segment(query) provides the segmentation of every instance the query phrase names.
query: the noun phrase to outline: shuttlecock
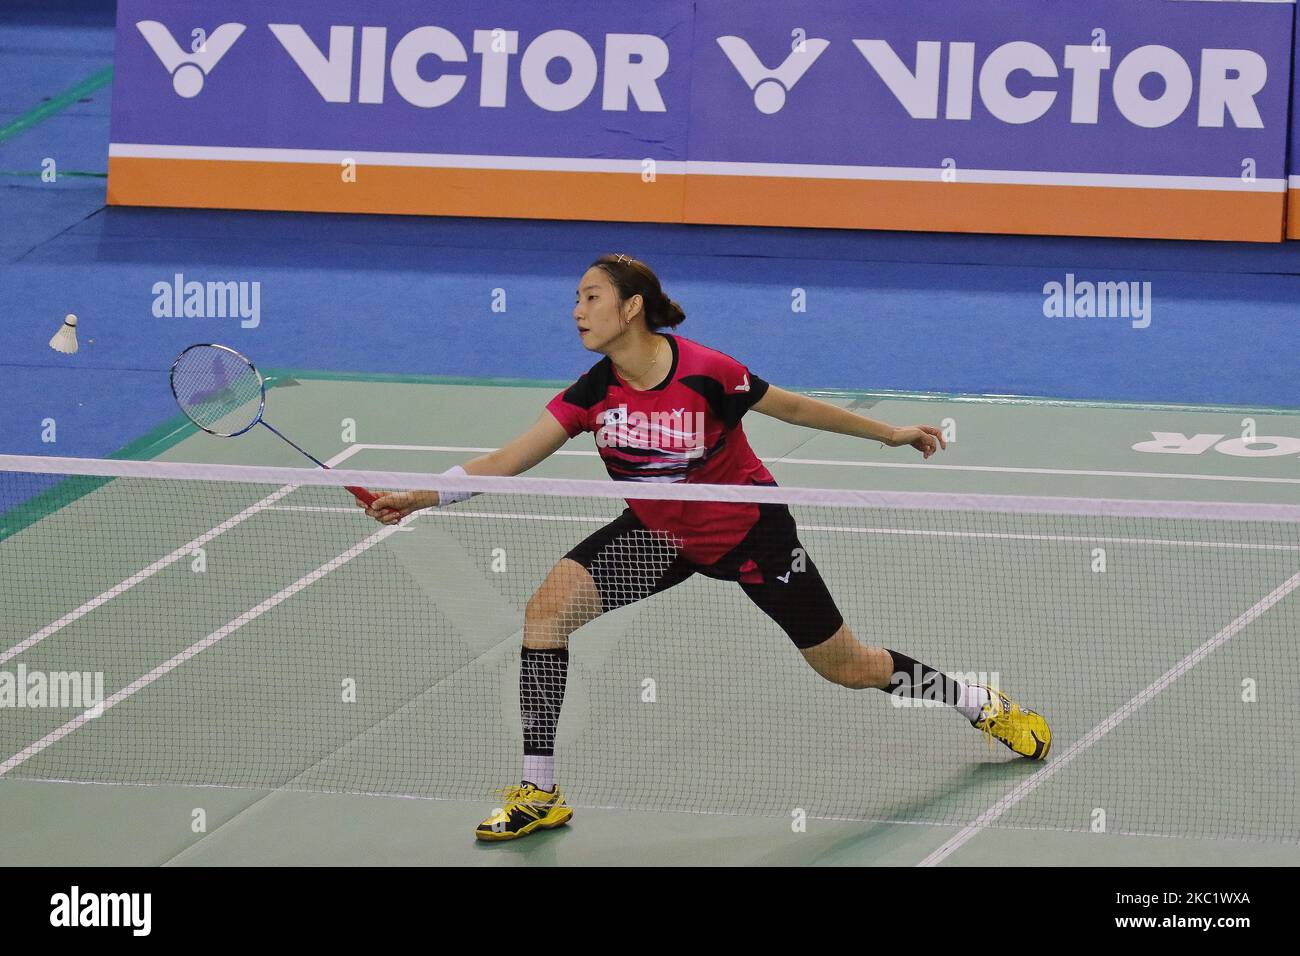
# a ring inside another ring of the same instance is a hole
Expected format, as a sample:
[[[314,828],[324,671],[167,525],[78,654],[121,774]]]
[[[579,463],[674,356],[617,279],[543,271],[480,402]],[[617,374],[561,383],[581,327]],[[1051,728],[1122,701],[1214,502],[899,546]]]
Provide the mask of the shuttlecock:
[[[51,348],[62,353],[73,354],[77,352],[79,347],[76,334],[77,318],[74,314],[68,314],[62,326],[49,342]]]

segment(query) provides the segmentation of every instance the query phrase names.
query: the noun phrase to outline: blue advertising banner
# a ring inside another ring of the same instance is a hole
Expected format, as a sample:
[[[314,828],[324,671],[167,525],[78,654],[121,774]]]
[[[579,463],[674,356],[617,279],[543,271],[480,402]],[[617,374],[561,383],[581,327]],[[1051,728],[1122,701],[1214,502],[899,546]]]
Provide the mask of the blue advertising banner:
[[[688,199],[696,221],[730,221],[752,198],[752,178],[766,183],[761,223],[996,231],[1280,239],[1292,5],[1095,0],[1085,5],[1055,5],[1047,18],[1040,3],[1015,0],[954,4],[836,1],[814,4],[759,0],[746,5],[742,32],[733,6],[701,2],[697,8]]]
[[[1297,158],[1297,148],[1300,144],[1300,115],[1297,111],[1297,106],[1300,102],[1300,22],[1294,25],[1291,111],[1290,120],[1291,125],[1290,133],[1288,192],[1287,237],[1291,239],[1300,239],[1300,158]]]
[[[1278,240],[1283,227],[1294,4],[1104,0],[1042,12],[1039,0],[995,0],[958,4],[896,0],[608,2],[595,18],[585,5],[540,6],[511,0],[430,5],[407,0],[377,0],[360,11],[350,2],[214,0],[200,9],[177,0],[120,0],[109,198],[118,203],[436,214]]]

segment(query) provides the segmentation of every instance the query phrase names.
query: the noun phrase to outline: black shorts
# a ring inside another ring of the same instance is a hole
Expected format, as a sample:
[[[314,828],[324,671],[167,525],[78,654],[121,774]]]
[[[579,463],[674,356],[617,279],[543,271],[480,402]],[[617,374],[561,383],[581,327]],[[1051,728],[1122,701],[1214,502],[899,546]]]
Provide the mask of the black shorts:
[[[843,624],[843,619],[817,568],[798,540],[796,524],[786,505],[759,505],[760,518],[738,545],[712,565],[699,565],[686,560],[670,543],[668,537],[648,530],[630,509],[574,547],[566,556],[589,571],[601,596],[605,613],[668,589],[697,573],[716,579],[738,583],[746,595],[785,631],[799,649],[811,648],[828,640]]]

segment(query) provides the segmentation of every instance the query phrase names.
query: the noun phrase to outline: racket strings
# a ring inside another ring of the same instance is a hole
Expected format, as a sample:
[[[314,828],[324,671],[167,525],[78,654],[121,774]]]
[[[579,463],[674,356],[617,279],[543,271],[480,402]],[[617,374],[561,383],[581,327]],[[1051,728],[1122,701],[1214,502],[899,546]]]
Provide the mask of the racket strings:
[[[171,377],[174,395],[183,412],[198,426],[215,434],[230,436],[252,427],[260,416],[263,397],[263,380],[251,363],[237,353],[216,346],[200,345],[186,350],[174,364]]]

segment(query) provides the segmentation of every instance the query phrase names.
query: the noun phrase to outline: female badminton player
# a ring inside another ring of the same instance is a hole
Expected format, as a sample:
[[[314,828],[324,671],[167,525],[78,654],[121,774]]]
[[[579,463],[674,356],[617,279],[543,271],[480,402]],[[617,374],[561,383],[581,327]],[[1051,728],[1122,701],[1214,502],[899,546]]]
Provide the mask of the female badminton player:
[[[565,824],[573,816],[555,780],[554,742],[567,678],[569,635],[599,615],[670,588],[696,573],[735,584],[787,634],[816,673],[837,684],[947,702],[974,726],[1027,758],[1043,759],[1052,742],[1046,719],[987,686],[963,683],[898,651],[861,644],[844,620],[813,561],[799,541],[796,523],[785,505],[629,500],[629,509],[559,559],[526,606],[519,689],[524,749],[522,783],[506,788],[504,806],[476,827],[480,840],[508,840]],[[584,430],[594,432],[606,471],[617,481],[768,485],[776,484],[746,439],[741,419],[750,410],[793,424],[916,449],[927,459],[946,444],[939,430],[929,425],[895,427],[769,384],[734,358],[663,330],[681,325],[686,316],[646,264],[623,254],[600,257],[581,277],[572,316],[583,347],[604,357],[547,405],[536,424],[502,447],[453,468],[449,474],[512,476],[529,470]],[[469,495],[423,491],[382,495],[366,513],[387,524],[423,508],[454,503]]]

